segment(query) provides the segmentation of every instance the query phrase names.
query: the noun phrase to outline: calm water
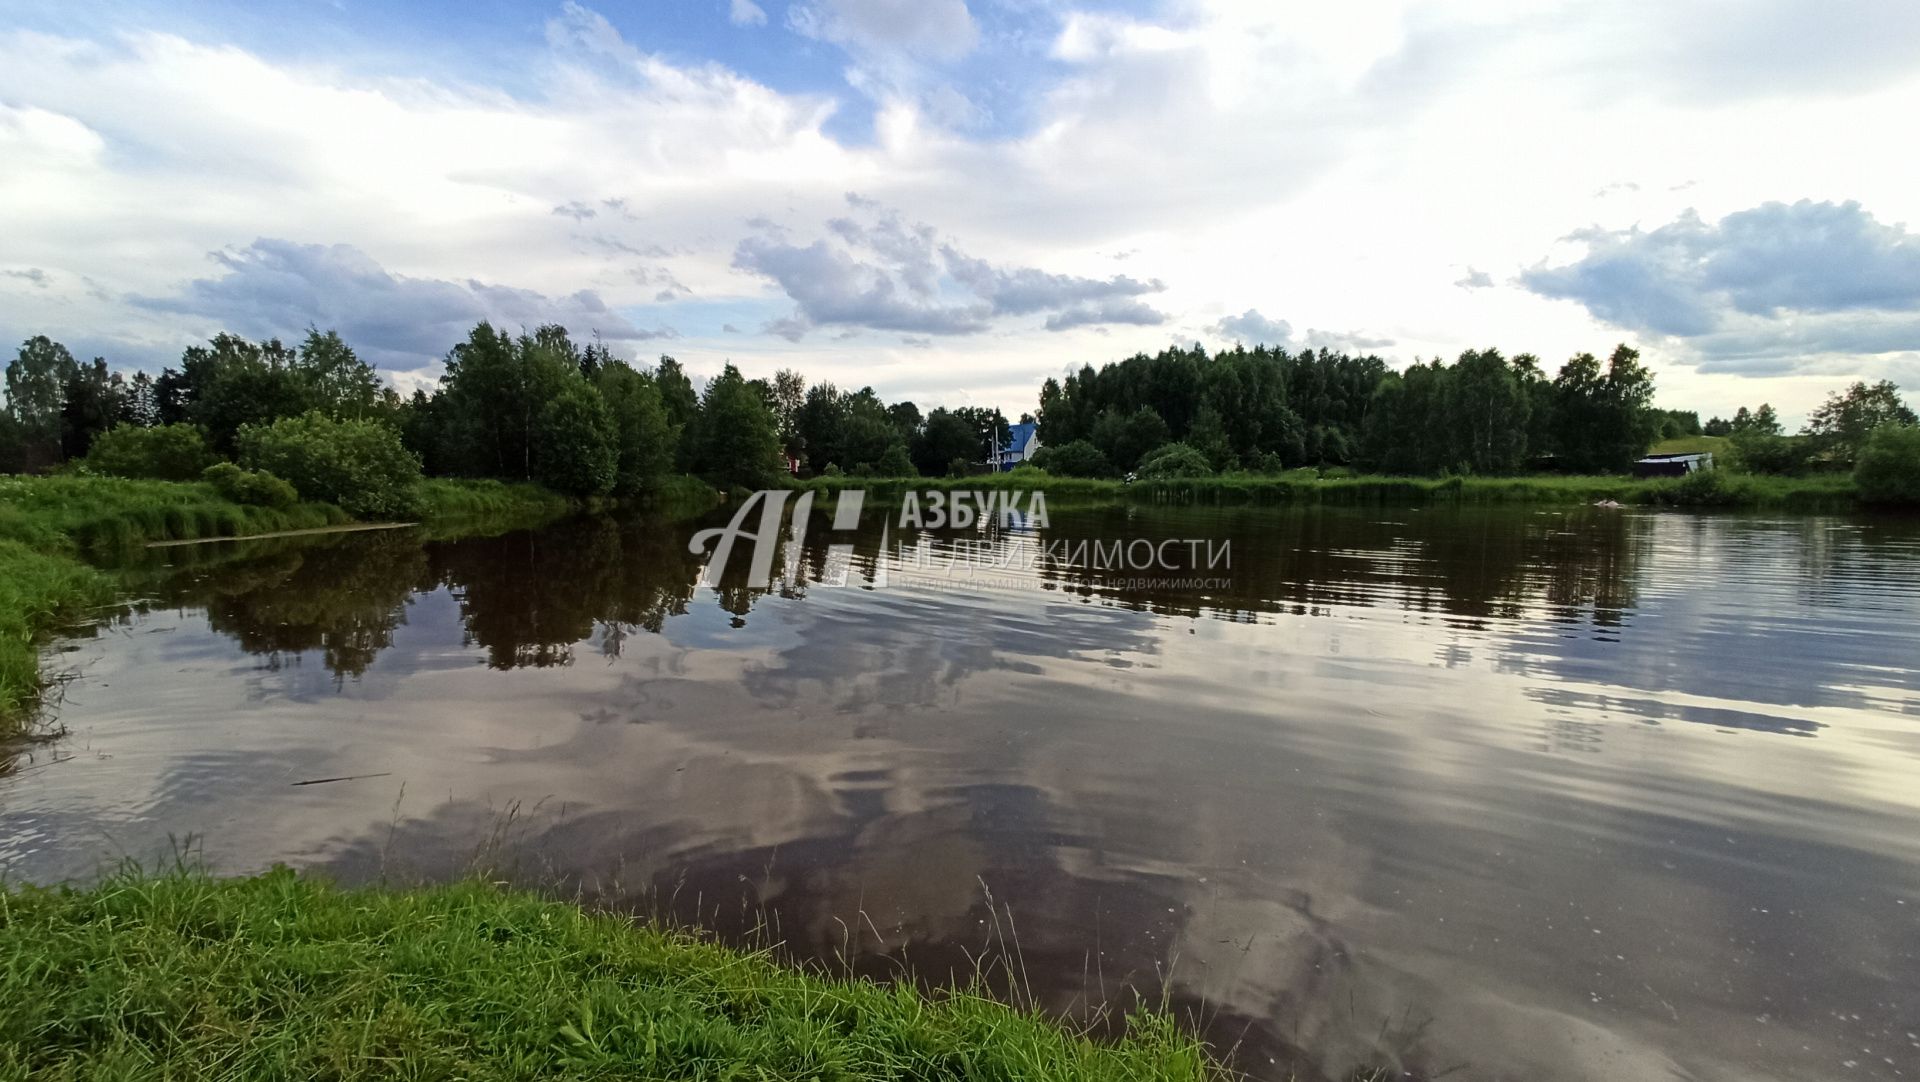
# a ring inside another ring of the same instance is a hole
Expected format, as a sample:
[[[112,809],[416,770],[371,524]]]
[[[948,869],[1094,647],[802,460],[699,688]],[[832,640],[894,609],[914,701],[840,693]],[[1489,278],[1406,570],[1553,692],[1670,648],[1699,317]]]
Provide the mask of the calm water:
[[[864,538],[848,587],[708,588],[682,525],[584,522],[486,540],[438,543],[406,531],[153,550],[128,613],[66,645],[68,738],[23,755],[0,785],[0,870],[13,879],[84,877],[124,855],[150,860],[184,838],[223,872],[286,862],[356,879],[444,877],[481,863],[509,877],[701,920],[730,935],[763,920],[795,951],[885,975],[906,962],[934,979],[1018,938],[1018,990],[1059,1012],[1166,993],[1258,1073],[1334,1073],[1372,1062],[1464,1079],[1832,1079],[1920,1077],[1920,521],[1555,510],[1068,511],[1056,506],[1042,538],[1230,538],[1230,584],[1142,584],[1091,571],[1012,568],[946,589]],[[911,538],[922,553],[1034,539],[952,534]],[[833,569],[817,549],[799,561],[815,579]]]

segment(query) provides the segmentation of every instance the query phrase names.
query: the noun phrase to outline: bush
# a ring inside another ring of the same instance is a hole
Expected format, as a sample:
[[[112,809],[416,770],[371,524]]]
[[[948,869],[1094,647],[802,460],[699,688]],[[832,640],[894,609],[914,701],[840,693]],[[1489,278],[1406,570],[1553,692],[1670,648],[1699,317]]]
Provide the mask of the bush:
[[[1869,436],[1856,464],[1854,479],[1861,499],[1869,503],[1920,505],[1920,427],[1885,425],[1874,430]]]
[[[95,438],[84,462],[89,471],[110,476],[175,481],[192,481],[216,460],[199,429],[186,423],[151,427],[123,424],[103,432]]]
[[[895,443],[889,446],[876,465],[876,472],[886,477],[908,478],[920,476],[914,465],[908,452],[903,444]]]
[[[1114,472],[1110,462],[1104,452],[1087,440],[1078,440],[1056,447],[1042,447],[1034,454],[1033,465],[1053,475],[1077,477],[1110,477]]]
[[[1190,478],[1211,476],[1214,472],[1205,455],[1198,450],[1184,443],[1173,443],[1164,445],[1147,454],[1141,461],[1137,472],[1141,478],[1157,480],[1161,479]]]
[[[1812,442],[1804,437],[1752,434],[1736,436],[1732,441],[1734,455],[1740,466],[1753,473],[1780,475],[1799,474],[1808,467],[1815,449]]]
[[[213,486],[222,497],[232,502],[246,505],[279,508],[289,507],[298,501],[298,494],[290,483],[268,472],[246,470],[230,462],[221,462],[207,468],[202,475],[202,479]]]
[[[243,425],[236,439],[241,464],[285,478],[304,499],[335,503],[354,517],[365,520],[406,518],[418,513],[416,487],[421,478],[421,461],[403,446],[395,430],[373,421],[335,421],[315,412],[262,425]]]

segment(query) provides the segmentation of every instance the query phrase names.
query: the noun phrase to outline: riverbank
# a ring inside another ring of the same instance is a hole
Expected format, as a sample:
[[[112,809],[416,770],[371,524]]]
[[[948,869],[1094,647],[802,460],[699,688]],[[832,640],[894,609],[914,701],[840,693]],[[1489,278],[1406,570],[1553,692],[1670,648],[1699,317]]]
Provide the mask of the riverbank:
[[[252,878],[217,880],[185,871],[156,877],[122,872],[87,890],[21,888],[0,899],[0,1076],[60,1079],[130,1076],[232,1078],[393,1078],[502,1080],[558,1077],[1113,1080],[1208,1080],[1226,1077],[1201,1046],[1163,1018],[1142,1016],[1118,1042],[1099,1043],[968,990],[937,993],[822,975],[776,962],[769,951],[741,952],[661,928],[475,882],[413,889],[341,889],[282,869]]]
[[[1189,504],[1317,504],[1340,505],[1455,503],[1466,504],[1580,504],[1611,500],[1622,504],[1681,507],[1772,508],[1801,511],[1848,511],[1858,503],[1851,477],[1840,475],[1788,478],[1713,471],[1677,478],[1636,479],[1622,476],[1539,475],[1518,477],[1466,477],[1432,478],[1326,475],[1307,468],[1276,475],[1238,474],[1125,483],[1117,480],[1059,477],[1028,468],[1005,473],[961,478],[813,478],[800,486],[827,494],[861,488],[882,499],[895,499],[912,490],[998,490],[1043,491],[1052,499]]]
[[[283,508],[244,505],[224,499],[211,485],[79,475],[0,477],[0,741],[21,734],[37,709],[46,682],[38,664],[40,643],[55,629],[112,600],[115,579],[87,561],[143,544],[317,529],[351,524],[352,518],[330,503],[299,503]],[[537,486],[494,481],[433,479],[421,483],[418,492],[422,526],[435,536],[456,536],[536,526],[580,508],[576,502]]]

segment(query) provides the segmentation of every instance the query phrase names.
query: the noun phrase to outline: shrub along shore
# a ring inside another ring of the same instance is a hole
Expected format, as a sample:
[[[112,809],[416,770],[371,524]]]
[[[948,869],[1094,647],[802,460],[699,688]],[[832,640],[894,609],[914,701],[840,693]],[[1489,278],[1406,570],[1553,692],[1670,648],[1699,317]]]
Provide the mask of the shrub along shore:
[[[828,1079],[1200,1082],[1229,1077],[1205,1048],[1162,1015],[1134,1015],[1120,1040],[1099,1042],[969,988],[933,993],[822,974],[777,962],[769,952],[724,948],[685,933],[473,882],[416,889],[341,889],[282,869],[252,878],[216,880],[185,871],[156,877],[127,871],[85,890],[22,888],[0,898],[0,1076],[63,1079],[120,1077],[265,1079],[808,1078]]]
[[[1638,479],[1620,476],[1418,477],[1325,475],[1309,468],[1280,474],[1241,474],[1131,481],[1053,476],[1037,469],[1022,468],[1002,473],[960,478],[821,477],[802,482],[802,488],[829,494],[852,489],[863,489],[882,499],[897,499],[908,491],[947,490],[1043,491],[1052,499],[1190,504],[1313,504],[1338,505],[1454,503],[1473,504],[1518,503],[1575,504],[1605,501],[1644,506],[1846,511],[1859,504],[1853,479],[1845,475],[1786,478],[1710,470],[1679,478]]]

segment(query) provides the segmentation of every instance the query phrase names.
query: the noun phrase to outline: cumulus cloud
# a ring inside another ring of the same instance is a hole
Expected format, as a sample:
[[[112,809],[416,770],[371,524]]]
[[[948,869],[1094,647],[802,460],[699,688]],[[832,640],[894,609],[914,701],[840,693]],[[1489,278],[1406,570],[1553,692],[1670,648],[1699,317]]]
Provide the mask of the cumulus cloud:
[[[1709,222],[1690,211],[1654,230],[1589,228],[1569,237],[1586,245],[1581,258],[1560,266],[1537,265],[1521,273],[1520,284],[1540,296],[1576,301],[1598,320],[1623,328],[1684,341],[1705,358],[1778,356],[1782,351],[1873,353],[1920,349],[1920,237],[1897,224],[1882,223],[1858,204],[1804,201],[1790,204],[1771,202]]]
[[[733,25],[743,27],[764,25],[767,20],[765,11],[752,0],[730,0],[728,18]]]
[[[979,32],[964,0],[812,0],[789,8],[788,23],[798,33],[825,41],[866,50],[894,50],[946,60],[956,59],[969,53],[978,42]]]
[[[1469,266],[1465,275],[1453,283],[1458,287],[1464,289],[1492,288],[1495,283],[1490,273]]]
[[[1294,349],[1324,349],[1336,352],[1363,353],[1391,347],[1396,344],[1394,339],[1347,332],[1338,332],[1310,329],[1296,339],[1290,323],[1283,319],[1270,319],[1255,309],[1249,309],[1239,315],[1225,317],[1206,328],[1211,333],[1242,344],[1263,344]]]
[[[1165,284],[1157,280],[1142,281],[1123,274],[1099,279],[1050,273],[1031,267],[1001,268],[968,256],[950,244],[942,246],[941,252],[951,276],[991,303],[996,314],[1023,315],[1089,302],[1106,302],[1117,312],[1129,313],[1126,317],[1110,320],[1084,319],[1080,322],[1160,323],[1164,318],[1142,304],[1122,305],[1111,303],[1118,298],[1130,298],[1165,290]],[[1142,313],[1151,313],[1151,320],[1139,318]],[[1081,307],[1082,313],[1098,310]]]
[[[128,302],[148,310],[203,317],[223,328],[254,337],[289,336],[310,325],[339,330],[352,345],[385,368],[409,370],[433,363],[483,318],[509,328],[559,322],[581,336],[594,332],[604,339],[630,342],[674,335],[672,331],[639,329],[590,289],[555,298],[533,290],[473,280],[455,281],[394,275],[354,246],[305,244],[263,237],[245,248],[209,253],[222,272],[218,276],[193,280],[172,295],[127,297]]]
[[[1076,305],[1049,317],[1043,324],[1048,331],[1062,331],[1081,326],[1123,324],[1150,326],[1164,324],[1167,318],[1164,314],[1137,300],[1124,299],[1107,301],[1092,305]]]
[[[1308,329],[1302,343],[1306,348],[1316,350],[1323,349],[1335,352],[1356,353],[1365,353],[1393,347],[1396,343],[1395,339],[1348,332],[1337,332]]]
[[[1289,321],[1268,319],[1255,309],[1249,309],[1240,315],[1225,317],[1209,327],[1209,331],[1222,337],[1243,342],[1281,344],[1291,340],[1292,328]]]
[[[770,331],[796,341],[816,325],[906,332],[916,335],[965,335],[986,331],[996,319],[1051,313],[1044,324],[1049,331],[1101,324],[1157,325],[1167,317],[1136,298],[1165,289],[1164,283],[1119,275],[1101,279],[1054,273],[1031,267],[1001,266],[969,255],[925,223],[910,223],[892,210],[876,210],[871,201],[849,195],[848,204],[871,220],[837,217],[826,222],[827,237],[802,245],[789,241],[784,231],[769,227],[741,241],[735,250],[734,267],[775,281],[797,305],[794,312],[769,324]]]
[[[1585,307],[1534,303],[1502,305],[1498,329],[1452,285],[1468,257],[1505,279],[1600,206],[1659,225],[1688,200],[1722,209],[1752,205],[1759,182],[1788,198],[1823,191],[1858,195],[1886,221],[1917,221],[1911,140],[1886,138],[1920,107],[1919,4],[1858,4],[1834,13],[1800,0],[1753,0],[1767,15],[1728,23],[1700,2],[1640,6],[1397,0],[1306,20],[1281,5],[1207,2],[1076,13],[1075,5],[844,0],[753,1],[774,25],[789,17],[817,35],[802,63],[760,49],[656,52],[581,5],[559,2],[547,35],[452,79],[389,62],[390,51],[341,38],[326,63],[219,42],[158,8],[134,26],[106,17],[58,34],[0,29],[0,204],[9,210],[4,266],[46,269],[48,284],[0,276],[0,326],[150,344],[164,355],[224,319],[131,305],[127,296],[169,298],[208,271],[203,254],[269,236],[357,245],[421,282],[509,282],[555,301],[586,287],[616,314],[697,294],[701,312],[662,318],[691,327],[727,320],[754,333],[772,314],[784,333],[809,333],[807,308],[737,270],[740,221],[765,208],[804,226],[784,242],[803,250],[817,239],[874,272],[854,298],[886,279],[895,318],[988,323],[992,332],[935,338],[930,365],[893,365],[904,331],[880,332],[807,361],[846,383],[898,380],[885,391],[939,398],[962,373],[1013,403],[1059,361],[1047,330],[1131,298],[1171,312],[1228,297],[1285,297],[1298,324],[1394,326],[1408,351],[1451,353],[1490,334],[1548,354],[1593,346]],[[1897,307],[1752,316],[1721,296],[1725,313],[1708,333],[1647,344],[1656,363],[1689,348],[1713,357],[1911,343],[1911,312]],[[746,367],[786,363],[784,342],[724,339]],[[949,89],[990,112],[991,136],[976,137],[944,120],[968,111]],[[1891,363],[1878,351],[1819,362],[1876,379]],[[910,213],[894,230],[877,207],[838,204],[850,186]],[[943,246],[993,260],[979,293]],[[1023,269],[1053,306],[1015,317]],[[1148,345],[1158,329],[1112,323],[1117,352]],[[1642,185],[1593,201],[1595,188],[1629,174]],[[1437,200],[1456,212],[1423,217],[1400,211]],[[916,217],[939,226],[933,244],[909,224]],[[1365,253],[1367,258],[1308,258],[1312,251]],[[1516,139],[1539,153],[1501,159]],[[714,22],[745,7],[704,8]],[[1325,183],[1350,169],[1366,183]],[[1767,394],[1790,411],[1792,389]],[[856,229],[819,228],[837,214]]]

